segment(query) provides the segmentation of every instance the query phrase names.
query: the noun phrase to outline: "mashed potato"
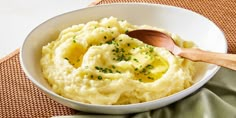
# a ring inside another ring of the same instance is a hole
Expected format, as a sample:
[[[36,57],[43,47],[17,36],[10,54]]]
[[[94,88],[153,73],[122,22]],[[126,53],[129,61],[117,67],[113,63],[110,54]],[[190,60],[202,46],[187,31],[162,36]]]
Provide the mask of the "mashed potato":
[[[128,104],[139,103],[158,99],[175,93],[185,89],[191,86],[193,82],[192,78],[193,78],[195,71],[194,63],[188,60],[172,55],[170,52],[163,48],[154,47],[146,44],[134,38],[129,37],[125,33],[132,30],[145,28],[161,30],[150,26],[138,26],[129,24],[127,21],[117,19],[113,17],[104,18],[99,21],[92,21],[85,24],[74,25],[62,31],[57,40],[51,42],[42,48],[42,57],[40,62],[42,67],[43,75],[47,79],[53,90],[61,96],[81,102],[93,104],[113,105],[120,104]],[[177,35],[168,33],[180,47],[191,47],[194,45],[189,42],[181,40]]]

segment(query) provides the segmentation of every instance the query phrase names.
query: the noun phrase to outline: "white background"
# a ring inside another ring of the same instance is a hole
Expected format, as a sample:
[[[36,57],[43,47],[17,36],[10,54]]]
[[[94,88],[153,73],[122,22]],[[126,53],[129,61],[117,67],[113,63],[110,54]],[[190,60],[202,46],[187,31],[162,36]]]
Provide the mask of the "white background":
[[[0,58],[1,58],[12,52],[18,48],[20,48],[25,38],[31,30],[41,23],[51,18],[60,14],[79,9],[83,8],[89,5],[93,0],[0,0]]]

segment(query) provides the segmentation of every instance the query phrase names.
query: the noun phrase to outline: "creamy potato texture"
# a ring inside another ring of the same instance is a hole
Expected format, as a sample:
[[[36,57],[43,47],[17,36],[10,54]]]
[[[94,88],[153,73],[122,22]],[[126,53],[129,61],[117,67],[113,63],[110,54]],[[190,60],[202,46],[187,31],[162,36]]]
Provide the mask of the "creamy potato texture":
[[[42,67],[43,74],[56,93],[67,98],[86,103],[95,104],[111,105],[124,104],[130,104],[150,101],[170,95],[185,89],[192,85],[192,81],[195,71],[194,63],[188,60],[174,56],[164,48],[155,47],[145,44],[137,39],[129,37],[125,33],[132,30],[146,28],[160,30],[150,26],[139,26],[133,25],[123,20],[119,20],[113,16],[108,18],[104,18],[98,21],[91,21],[85,24],[80,24],[72,26],[62,31],[57,39],[44,46],[42,49],[42,57],[40,62]],[[193,47],[192,43],[182,40],[175,34],[168,33],[174,39],[176,43],[182,47]]]

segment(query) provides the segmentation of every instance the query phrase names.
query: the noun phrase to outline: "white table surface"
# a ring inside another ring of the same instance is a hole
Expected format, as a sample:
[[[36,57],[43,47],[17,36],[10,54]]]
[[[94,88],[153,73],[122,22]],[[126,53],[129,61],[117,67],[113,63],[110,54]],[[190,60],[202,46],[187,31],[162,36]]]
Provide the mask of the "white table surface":
[[[0,0],[0,36],[1,34],[0,43],[0,58],[2,58],[12,52],[18,48],[20,48],[25,38],[31,30],[41,23],[47,20],[48,19],[63,13],[83,8],[89,5],[93,0]]]

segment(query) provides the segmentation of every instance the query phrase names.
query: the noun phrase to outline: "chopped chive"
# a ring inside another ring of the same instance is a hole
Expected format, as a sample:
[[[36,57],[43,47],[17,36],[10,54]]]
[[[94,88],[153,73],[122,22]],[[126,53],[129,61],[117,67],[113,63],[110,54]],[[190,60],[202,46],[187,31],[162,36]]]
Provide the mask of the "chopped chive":
[[[93,75],[91,75],[90,78],[93,78]]]
[[[137,62],[139,62],[138,59],[134,58],[133,60]]]
[[[139,79],[140,82],[142,82],[142,79]]]
[[[131,60],[131,56],[129,56],[129,57],[124,60],[127,61]]]
[[[102,72],[107,73],[108,69],[106,67],[105,69],[101,69]]]
[[[112,44],[112,41],[108,41],[105,43],[109,44]]]
[[[109,73],[113,73],[114,72],[110,69],[108,69]]]
[[[76,40],[73,40],[73,43],[76,43]]]
[[[129,31],[127,30],[125,31],[126,35]]]
[[[127,46],[130,46],[130,43],[127,43]]]
[[[100,70],[100,67],[96,66],[95,65],[95,69]]]
[[[98,76],[98,80],[102,80],[102,76]]]
[[[151,69],[155,68],[153,66],[149,64],[149,65],[146,66],[146,68]]]
[[[105,37],[104,35],[104,39],[107,39],[106,35]]]
[[[149,51],[150,53],[154,51],[154,48],[152,47],[148,48],[151,49]]]
[[[66,56],[64,59],[69,60]]]
[[[145,68],[140,72],[144,73],[148,72],[147,71]]]
[[[114,70],[116,68],[113,64],[112,67]]]
[[[149,76],[148,75],[148,79],[154,80],[154,78]]]

